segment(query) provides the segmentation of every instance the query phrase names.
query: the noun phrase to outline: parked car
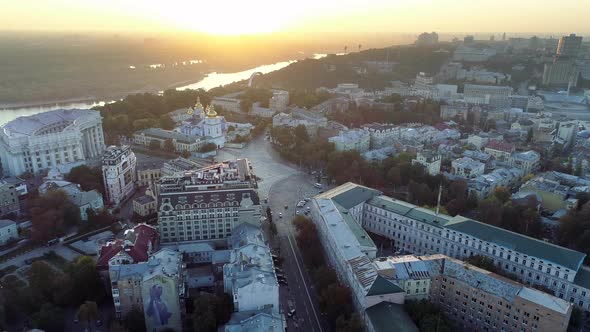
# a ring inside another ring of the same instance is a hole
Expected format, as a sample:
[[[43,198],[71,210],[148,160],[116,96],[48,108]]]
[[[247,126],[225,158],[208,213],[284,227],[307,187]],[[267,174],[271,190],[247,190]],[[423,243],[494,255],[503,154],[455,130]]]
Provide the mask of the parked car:
[[[283,215],[281,211],[279,214],[279,218],[282,218]]]
[[[314,187],[320,189],[322,188],[322,184],[318,183],[316,183],[315,182]]]

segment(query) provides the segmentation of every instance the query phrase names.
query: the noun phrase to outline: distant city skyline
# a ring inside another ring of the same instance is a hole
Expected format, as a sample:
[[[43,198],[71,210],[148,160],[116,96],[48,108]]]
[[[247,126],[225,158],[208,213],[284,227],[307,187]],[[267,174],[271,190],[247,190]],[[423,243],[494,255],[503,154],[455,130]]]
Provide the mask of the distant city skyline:
[[[255,34],[284,32],[297,33],[324,32],[359,33],[382,32],[417,33],[424,31],[435,31],[442,34],[464,31],[477,31],[482,34],[495,32],[553,34],[571,32],[581,35],[590,34],[590,27],[586,21],[587,5],[583,1],[563,0],[556,5],[547,1],[524,0],[520,1],[496,0],[473,1],[459,0],[403,0],[399,1],[373,0],[362,2],[347,0],[303,0],[287,5],[281,5],[269,0],[206,2],[170,0],[164,4],[151,0],[138,1],[96,0],[76,1],[68,0],[4,2],[0,16],[0,30],[73,31],[114,31],[121,32],[134,31],[167,32],[177,31],[200,32],[223,35]]]

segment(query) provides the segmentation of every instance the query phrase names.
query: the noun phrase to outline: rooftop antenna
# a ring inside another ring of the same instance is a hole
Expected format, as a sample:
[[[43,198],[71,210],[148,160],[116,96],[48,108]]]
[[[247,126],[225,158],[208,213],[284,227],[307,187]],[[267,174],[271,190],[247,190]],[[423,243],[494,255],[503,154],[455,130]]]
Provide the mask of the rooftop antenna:
[[[439,186],[438,198],[437,199],[436,215],[438,216],[440,209],[441,198],[442,192],[442,182]]]

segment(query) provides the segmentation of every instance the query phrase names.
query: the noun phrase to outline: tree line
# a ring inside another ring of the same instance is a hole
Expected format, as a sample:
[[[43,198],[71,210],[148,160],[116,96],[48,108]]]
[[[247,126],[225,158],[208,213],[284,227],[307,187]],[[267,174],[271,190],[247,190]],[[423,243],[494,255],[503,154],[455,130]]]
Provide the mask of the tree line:
[[[310,220],[302,216],[297,216],[292,221],[297,230],[296,241],[308,270],[315,286],[315,290],[318,296],[320,309],[325,315],[332,328],[337,331],[354,332],[359,331],[363,331],[363,325],[358,313],[355,312],[353,305],[352,292],[347,286],[339,282],[336,272],[326,263],[324,251],[315,224]]]

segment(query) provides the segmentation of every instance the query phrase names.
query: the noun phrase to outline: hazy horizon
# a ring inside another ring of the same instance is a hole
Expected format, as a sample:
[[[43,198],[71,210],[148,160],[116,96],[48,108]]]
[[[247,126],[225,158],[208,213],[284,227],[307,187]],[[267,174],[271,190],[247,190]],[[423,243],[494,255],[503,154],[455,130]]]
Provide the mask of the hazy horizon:
[[[498,0],[494,1],[438,0],[405,0],[399,1],[371,0],[360,3],[352,0],[326,0],[320,1],[304,0],[278,7],[276,2],[268,0],[209,2],[199,3],[192,1],[170,0],[164,4],[151,0],[140,1],[94,0],[79,1],[65,0],[48,1],[32,0],[6,3],[0,13],[0,30],[6,31],[105,32],[132,33],[162,33],[197,32],[215,35],[303,34],[334,33],[419,33],[425,31],[434,31],[443,34],[478,33],[485,34],[498,33],[550,35],[567,33],[590,34],[590,26],[586,22],[587,5],[582,1],[568,0],[560,1],[558,11],[553,2],[526,0],[518,1]]]

